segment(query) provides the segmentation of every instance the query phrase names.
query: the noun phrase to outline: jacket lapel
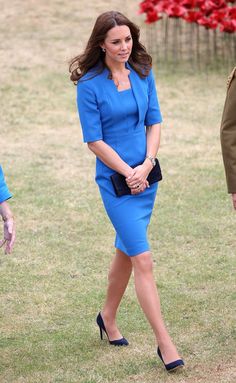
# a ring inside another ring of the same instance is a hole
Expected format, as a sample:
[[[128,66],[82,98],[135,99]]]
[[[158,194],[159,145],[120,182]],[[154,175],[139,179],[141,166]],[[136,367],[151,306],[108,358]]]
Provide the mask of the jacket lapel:
[[[129,76],[133,92],[138,108],[138,123],[140,123],[141,119],[141,109],[142,111],[141,98],[143,93],[143,89],[141,80],[140,80],[139,76],[129,64],[130,63],[126,63],[126,67],[130,70],[130,74]]]

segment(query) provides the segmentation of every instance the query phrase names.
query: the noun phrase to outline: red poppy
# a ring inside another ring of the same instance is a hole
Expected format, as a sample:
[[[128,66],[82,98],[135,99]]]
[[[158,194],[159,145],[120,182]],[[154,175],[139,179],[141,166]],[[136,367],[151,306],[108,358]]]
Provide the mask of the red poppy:
[[[196,7],[200,7],[199,8],[205,3],[205,0],[197,0],[196,3]]]
[[[228,7],[229,17],[234,20],[236,20],[236,7]]]
[[[195,0],[180,0],[179,3],[182,6],[188,9],[192,9],[196,7],[197,3],[197,1]]]
[[[214,7],[217,9],[225,8],[227,6],[227,2],[224,0],[215,0],[212,2],[216,5]]]
[[[202,12],[193,10],[189,10],[183,17],[184,20],[188,22],[194,22],[196,23],[202,16],[203,18],[203,16]]]
[[[186,8],[178,4],[172,3],[174,4],[169,4],[169,5],[165,10],[165,11],[169,17],[174,18],[176,18],[183,17],[183,16],[186,12],[187,11]]]
[[[200,8],[205,14],[207,16],[211,14],[213,10],[222,8],[226,6],[226,4],[224,0],[206,0],[201,6],[200,4]]]
[[[161,19],[163,17],[159,15],[155,9],[153,10],[151,10],[147,12],[146,18],[145,22],[148,23],[152,23],[157,21]]]
[[[220,26],[220,31],[223,32],[232,33],[236,32],[236,20],[225,20],[224,22],[223,20]]]
[[[214,21],[221,22],[223,20],[224,20],[228,17],[229,13],[229,8],[227,8],[229,7],[218,10],[214,10],[211,14],[211,19],[216,20]]]
[[[153,11],[154,7],[154,6],[151,0],[147,1],[146,0],[142,1],[139,5],[140,9],[139,10],[140,15],[142,13],[150,12],[148,11]]]
[[[218,25],[218,22],[217,21],[210,18],[211,17],[206,17],[204,16],[200,18],[197,21],[198,24],[203,26],[207,29],[216,29]]]
[[[165,12],[165,11],[168,7],[170,2],[167,0],[155,0],[155,8],[157,11],[158,12]]]

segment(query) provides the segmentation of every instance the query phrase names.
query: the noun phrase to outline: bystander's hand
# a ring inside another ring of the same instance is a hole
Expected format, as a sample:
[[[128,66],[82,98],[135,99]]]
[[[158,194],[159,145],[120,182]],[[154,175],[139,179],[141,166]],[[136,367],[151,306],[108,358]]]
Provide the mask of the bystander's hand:
[[[13,248],[13,247],[15,240],[15,225],[13,217],[9,217],[4,221],[3,230],[3,238],[4,239],[0,240],[0,247],[1,247],[5,248],[5,252],[6,254],[10,254]]]
[[[0,249],[2,246],[5,250],[5,254],[10,254],[13,248],[15,241],[16,235],[14,218],[9,206],[7,202],[5,201],[0,204],[0,213],[2,217],[3,221],[3,239],[0,240]]]
[[[232,200],[234,209],[236,210],[236,193],[232,193]]]

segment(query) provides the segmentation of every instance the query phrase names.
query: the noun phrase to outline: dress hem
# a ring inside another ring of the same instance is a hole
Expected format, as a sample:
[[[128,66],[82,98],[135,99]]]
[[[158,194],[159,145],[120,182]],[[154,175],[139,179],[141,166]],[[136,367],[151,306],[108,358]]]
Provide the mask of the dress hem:
[[[145,252],[150,251],[150,247],[145,246],[145,249],[144,247],[139,249],[137,252],[137,250],[134,252],[131,251],[131,253],[130,251],[128,255],[127,251],[125,251],[119,247],[115,245],[114,246],[115,248],[121,251],[127,255],[129,257],[134,257],[139,255]]]

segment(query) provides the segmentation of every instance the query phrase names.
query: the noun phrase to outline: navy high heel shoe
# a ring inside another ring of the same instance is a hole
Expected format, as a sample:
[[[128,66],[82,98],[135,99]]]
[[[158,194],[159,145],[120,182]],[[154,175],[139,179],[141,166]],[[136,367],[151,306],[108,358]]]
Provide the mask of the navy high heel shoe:
[[[166,364],[165,363],[162,357],[161,351],[160,350],[158,346],[157,351],[157,353],[163,363],[165,367],[168,372],[172,372],[175,371],[180,368],[183,368],[184,364],[184,361],[181,359],[179,359],[170,363]]]
[[[127,346],[129,344],[127,340],[124,337],[120,339],[116,340],[110,341],[104,324],[101,314],[102,313],[99,313],[96,319],[96,322],[99,327],[100,331],[100,336],[102,341],[103,337],[103,332],[105,332],[109,341],[110,344],[116,346]]]

